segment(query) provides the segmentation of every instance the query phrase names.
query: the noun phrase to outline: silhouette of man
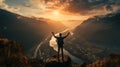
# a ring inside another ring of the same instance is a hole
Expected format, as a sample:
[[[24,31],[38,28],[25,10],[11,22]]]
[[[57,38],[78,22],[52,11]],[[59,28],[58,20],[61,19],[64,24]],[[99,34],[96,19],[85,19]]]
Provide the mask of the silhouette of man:
[[[60,49],[61,49],[62,57],[62,61],[64,61],[63,50],[64,39],[70,34],[69,32],[66,36],[62,36],[62,33],[59,33],[59,36],[55,36],[54,32],[52,32],[53,36],[55,37],[57,41],[56,41],[58,45],[58,61],[60,61],[59,58]]]

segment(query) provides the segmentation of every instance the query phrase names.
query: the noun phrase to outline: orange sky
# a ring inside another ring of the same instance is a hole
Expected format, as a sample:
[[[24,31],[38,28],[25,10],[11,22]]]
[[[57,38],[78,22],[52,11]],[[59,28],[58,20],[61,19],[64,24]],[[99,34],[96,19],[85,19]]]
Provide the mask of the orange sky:
[[[107,13],[108,13],[110,12],[105,10],[105,5],[103,4],[109,5],[109,0],[108,3],[104,3],[104,1],[100,0],[94,0],[93,2],[89,0],[17,0],[19,1],[13,0],[0,0],[0,4],[2,9],[5,9],[12,12],[26,16],[30,17],[33,16],[40,18],[40,17],[49,19],[62,22],[64,24],[69,27],[79,25],[77,24],[83,23],[81,22],[89,18],[90,17],[97,15],[103,15]],[[114,7],[114,11],[118,9],[119,6],[118,5],[115,9]],[[119,2],[120,4],[120,1],[116,1]],[[113,9],[113,6],[112,7]]]

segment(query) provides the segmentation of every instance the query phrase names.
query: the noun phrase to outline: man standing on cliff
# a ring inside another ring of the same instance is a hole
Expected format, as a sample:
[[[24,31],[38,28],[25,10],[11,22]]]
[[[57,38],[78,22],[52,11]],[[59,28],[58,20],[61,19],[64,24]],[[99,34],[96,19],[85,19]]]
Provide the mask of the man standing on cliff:
[[[64,39],[70,34],[69,32],[66,36],[62,36],[62,33],[59,33],[59,36],[55,36],[54,32],[52,32],[52,35],[56,38],[57,42],[56,40],[58,47],[58,61],[60,61],[59,56],[60,50],[61,48],[62,60],[63,61],[64,61],[63,50]]]

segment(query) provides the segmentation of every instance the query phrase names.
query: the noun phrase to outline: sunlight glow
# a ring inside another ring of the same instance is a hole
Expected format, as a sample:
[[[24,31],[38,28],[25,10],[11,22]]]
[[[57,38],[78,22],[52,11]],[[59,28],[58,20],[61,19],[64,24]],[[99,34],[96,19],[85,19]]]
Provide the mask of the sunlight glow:
[[[46,11],[43,13],[39,15],[40,14],[36,14],[33,16],[40,17],[41,17],[49,19],[56,21],[59,21],[63,23],[66,27],[73,28],[80,24],[85,20],[89,18],[90,16],[77,15],[71,14],[67,14],[63,13],[59,10],[50,10]]]
[[[60,15],[59,11],[55,10],[57,11],[53,11],[53,15],[55,16],[59,16]]]

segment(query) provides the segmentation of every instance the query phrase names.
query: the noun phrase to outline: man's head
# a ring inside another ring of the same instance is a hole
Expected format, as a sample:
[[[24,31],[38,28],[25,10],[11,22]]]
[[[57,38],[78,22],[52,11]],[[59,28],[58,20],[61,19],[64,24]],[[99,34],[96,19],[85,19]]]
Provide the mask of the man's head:
[[[62,37],[62,33],[59,33],[59,36]]]

